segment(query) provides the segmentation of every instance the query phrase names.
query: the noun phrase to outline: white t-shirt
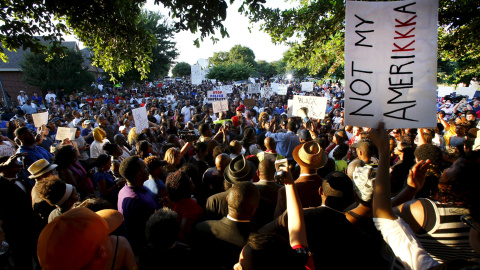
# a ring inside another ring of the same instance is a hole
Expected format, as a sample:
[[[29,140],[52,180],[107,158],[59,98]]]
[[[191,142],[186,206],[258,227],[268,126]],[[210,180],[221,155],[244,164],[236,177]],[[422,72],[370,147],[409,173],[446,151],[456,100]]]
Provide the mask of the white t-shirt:
[[[107,142],[111,142],[107,139],[104,139],[102,143],[95,141],[91,144],[90,149],[90,154],[91,158],[96,158],[101,154],[106,154],[104,150],[102,149],[104,144]]]
[[[51,98],[53,98],[53,101],[57,100],[56,99],[56,95],[52,93],[51,95],[50,93],[46,95],[45,98],[46,102],[51,103],[52,103],[50,99]]]
[[[192,115],[194,112],[194,107],[192,106],[184,106],[181,111],[181,112],[184,116],[184,121],[187,122],[191,120]]]

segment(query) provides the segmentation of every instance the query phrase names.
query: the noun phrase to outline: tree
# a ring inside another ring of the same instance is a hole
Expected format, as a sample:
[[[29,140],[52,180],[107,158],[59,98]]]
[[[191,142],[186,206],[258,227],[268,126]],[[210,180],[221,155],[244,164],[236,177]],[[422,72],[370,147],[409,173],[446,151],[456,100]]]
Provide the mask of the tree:
[[[185,62],[180,62],[176,64],[172,70],[172,72],[173,76],[177,77],[190,76],[191,72],[191,65]]]
[[[291,47],[291,56],[288,60],[289,65],[299,68],[308,68],[312,75],[326,69],[328,75],[334,74],[344,63],[344,34],[345,2],[337,0],[315,0],[313,1],[299,1],[298,7],[283,10],[278,8],[269,8],[261,7],[257,9],[242,7],[240,11],[250,18],[251,22],[262,22],[261,29],[269,34],[274,42],[286,44]],[[478,76],[480,72],[480,41],[478,37],[480,33],[480,16],[478,16],[478,0],[439,0],[439,52],[443,60],[449,59],[454,62],[464,61],[464,64],[454,72],[459,76]]]
[[[64,88],[67,92],[79,88],[86,88],[95,80],[93,74],[88,71],[86,67],[83,67],[84,59],[81,52],[71,49],[66,49],[63,53],[54,55],[49,61],[47,54],[42,54],[26,53],[23,60],[20,64],[24,75],[23,79],[25,83],[39,88],[45,91],[49,89],[56,90]]]
[[[149,34],[150,34],[156,38],[150,43],[152,55],[152,62],[149,63],[147,67],[150,71],[145,79],[152,81],[156,80],[167,75],[175,59],[179,54],[176,48],[176,42],[173,41],[175,30],[162,15],[157,12],[143,10],[138,19],[138,26],[147,30]],[[126,72],[123,76],[118,76],[123,80],[128,82],[131,81],[142,81],[142,74],[137,70],[133,69]],[[132,64],[136,61],[131,59]]]
[[[256,70],[259,76],[262,77],[269,78],[274,76],[278,74],[277,71],[276,67],[270,63],[269,63],[265,61],[261,60],[256,63]]]
[[[48,52],[52,55],[63,51],[61,44],[63,34],[75,34],[80,41],[87,47],[92,48],[95,54],[92,62],[97,66],[101,66],[108,73],[122,76],[127,70],[136,69],[144,79],[149,72],[150,64],[153,60],[151,43],[157,38],[144,27],[139,26],[138,19],[141,12],[141,7],[147,0],[105,0],[101,1],[93,0],[74,1],[54,0],[0,0],[0,41],[2,45],[0,49],[0,57],[3,61],[7,61],[4,49],[13,50],[30,48],[33,53]],[[193,42],[198,45],[208,36],[219,30],[222,37],[227,37],[228,33],[223,25],[227,12],[227,4],[225,0],[155,0],[156,5],[162,4],[170,11],[169,15],[175,20],[175,27],[179,30],[188,30],[194,33],[200,32],[200,37]],[[244,4],[249,6],[253,10],[259,10],[262,0],[244,0]],[[52,42],[51,49],[47,50],[47,46],[43,44],[40,39],[34,36],[45,35],[45,40]]]
[[[220,81],[244,80],[246,80],[254,71],[253,67],[252,67],[247,63],[237,62],[230,64],[222,64],[214,66],[210,69],[207,75],[207,79],[216,79]]]
[[[232,64],[237,62],[244,63],[248,63],[251,67],[255,67],[256,62],[255,61],[255,55],[253,51],[249,48],[244,46],[239,45],[235,45],[235,46],[231,48],[229,52],[215,52],[213,56],[209,58],[210,63],[214,65],[228,64]]]

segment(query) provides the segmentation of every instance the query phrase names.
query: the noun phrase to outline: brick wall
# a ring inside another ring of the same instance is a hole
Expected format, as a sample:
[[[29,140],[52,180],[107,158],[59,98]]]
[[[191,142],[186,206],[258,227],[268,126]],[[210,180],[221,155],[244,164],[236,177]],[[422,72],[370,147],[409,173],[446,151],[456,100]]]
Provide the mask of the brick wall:
[[[22,76],[23,76],[22,72],[18,71],[10,72],[2,71],[0,74],[4,86],[7,93],[10,95],[12,101],[16,106],[16,99],[19,94],[20,90],[24,90],[30,99],[32,95],[35,90],[38,94],[43,96],[41,90],[36,87],[28,85],[22,81]],[[1,97],[2,102],[3,104],[3,97]]]

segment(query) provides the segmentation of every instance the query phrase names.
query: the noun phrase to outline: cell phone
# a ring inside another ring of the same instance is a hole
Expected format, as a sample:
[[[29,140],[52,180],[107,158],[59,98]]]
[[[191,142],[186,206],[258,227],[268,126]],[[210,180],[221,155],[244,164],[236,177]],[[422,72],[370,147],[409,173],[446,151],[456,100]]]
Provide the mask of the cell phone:
[[[282,159],[280,160],[276,160],[275,163],[276,172],[274,176],[275,180],[278,182],[283,184],[285,176],[284,173],[288,171],[288,160],[286,159]]]

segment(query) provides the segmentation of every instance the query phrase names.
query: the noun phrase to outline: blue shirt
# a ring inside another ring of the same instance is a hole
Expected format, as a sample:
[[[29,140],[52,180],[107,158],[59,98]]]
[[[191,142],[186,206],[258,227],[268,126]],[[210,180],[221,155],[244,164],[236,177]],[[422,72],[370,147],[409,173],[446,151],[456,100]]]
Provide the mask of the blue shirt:
[[[42,147],[36,146],[30,147],[24,146],[20,146],[18,150],[17,149],[17,153],[29,153],[23,158],[23,162],[24,168],[27,168],[32,164],[38,160],[43,159],[45,159],[50,162],[50,157],[54,156]]]
[[[150,179],[144,182],[144,187],[148,189],[152,198],[155,202],[158,202],[158,200],[160,197],[164,197],[166,194],[166,187],[162,180],[160,179],[152,180],[154,179]]]
[[[42,105],[43,104],[42,99],[42,97],[40,96],[34,97],[36,96],[32,96],[31,98],[32,102],[35,101],[39,102],[38,103],[38,105]]]
[[[278,153],[284,156],[289,160],[293,160],[293,151],[296,146],[300,145],[300,141],[298,137],[294,132],[290,131],[286,133],[273,133],[269,131],[264,136],[274,138],[277,144],[276,149]]]

